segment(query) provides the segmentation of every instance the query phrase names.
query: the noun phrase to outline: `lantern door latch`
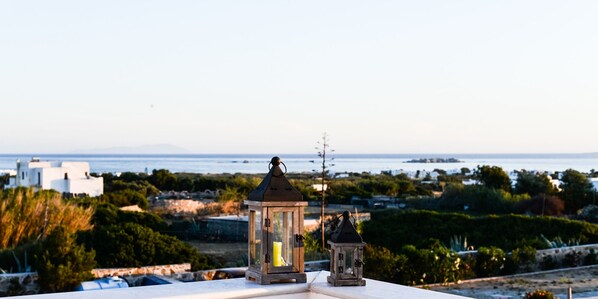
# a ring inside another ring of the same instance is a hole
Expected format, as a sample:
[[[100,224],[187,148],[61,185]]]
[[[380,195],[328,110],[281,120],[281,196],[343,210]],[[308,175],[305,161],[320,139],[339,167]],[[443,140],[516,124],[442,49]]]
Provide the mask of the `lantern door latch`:
[[[270,227],[270,219],[268,218],[267,217],[264,221],[264,226],[266,227]]]
[[[359,268],[363,266],[364,262],[360,259],[357,259],[354,261],[355,267]]]
[[[304,236],[300,234],[295,234],[295,247],[302,247],[303,245]]]

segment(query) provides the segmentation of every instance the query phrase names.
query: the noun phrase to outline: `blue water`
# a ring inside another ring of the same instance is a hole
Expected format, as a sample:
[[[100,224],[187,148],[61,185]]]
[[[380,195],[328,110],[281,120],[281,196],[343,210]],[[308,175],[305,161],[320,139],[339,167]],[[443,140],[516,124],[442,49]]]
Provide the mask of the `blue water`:
[[[585,172],[598,168],[598,154],[374,154],[336,154],[331,171],[338,173],[345,172],[366,172],[377,173],[388,170],[405,170],[409,171],[422,170],[430,171],[436,168],[447,170],[458,169],[465,167],[472,169],[480,165],[492,165],[499,166],[508,171],[521,169],[547,171],[562,171],[570,168]],[[91,172],[123,172],[127,171],[138,172],[150,171],[154,169],[167,169],[173,172],[208,173],[264,173],[268,171],[268,163],[273,155],[251,154],[198,154],[176,155],[146,155],[84,154],[0,154],[0,169],[16,169],[16,160],[25,161],[37,156],[43,160],[74,161],[81,161],[90,162]],[[286,154],[280,156],[290,172],[310,172],[321,167],[321,162],[315,154]],[[421,158],[458,158],[463,163],[405,163],[405,161]]]

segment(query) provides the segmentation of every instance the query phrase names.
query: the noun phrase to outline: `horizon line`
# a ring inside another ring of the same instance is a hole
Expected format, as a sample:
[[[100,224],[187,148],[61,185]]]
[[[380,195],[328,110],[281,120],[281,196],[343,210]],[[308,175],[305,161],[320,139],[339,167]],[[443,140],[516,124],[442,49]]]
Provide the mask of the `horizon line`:
[[[356,152],[346,152],[344,153],[330,153],[331,156],[356,155],[373,155],[377,156],[388,155],[596,155],[598,152],[426,152],[418,153],[414,152],[400,153],[378,153]],[[214,155],[224,155],[228,156],[235,155],[273,155],[266,153],[212,153],[195,153],[191,152],[185,153],[168,152],[150,153],[145,153],[141,152],[135,153],[121,153],[81,152],[74,153],[72,152],[48,152],[44,153],[40,152],[34,152],[12,153],[8,152],[4,153],[0,152],[0,155],[12,156],[23,155],[30,155],[34,156],[39,155],[69,155],[73,156],[80,155],[150,155]],[[275,155],[312,155],[317,156],[317,153],[276,153]]]

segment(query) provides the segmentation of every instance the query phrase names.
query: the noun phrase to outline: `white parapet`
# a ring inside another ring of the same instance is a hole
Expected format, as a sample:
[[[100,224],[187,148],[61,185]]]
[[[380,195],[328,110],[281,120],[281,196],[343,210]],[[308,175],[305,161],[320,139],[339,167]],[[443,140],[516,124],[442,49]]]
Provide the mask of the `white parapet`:
[[[193,299],[257,298],[308,299],[326,299],[335,298],[358,299],[386,299],[390,298],[401,299],[456,299],[465,297],[394,284],[368,279],[366,286],[341,287],[334,287],[327,283],[326,277],[330,274],[326,271],[307,272],[307,283],[285,283],[266,285],[260,285],[244,278],[153,286],[75,292],[34,295],[34,298],[73,299],[127,298],[133,299],[152,298]],[[18,298],[27,298],[31,296],[21,296]]]

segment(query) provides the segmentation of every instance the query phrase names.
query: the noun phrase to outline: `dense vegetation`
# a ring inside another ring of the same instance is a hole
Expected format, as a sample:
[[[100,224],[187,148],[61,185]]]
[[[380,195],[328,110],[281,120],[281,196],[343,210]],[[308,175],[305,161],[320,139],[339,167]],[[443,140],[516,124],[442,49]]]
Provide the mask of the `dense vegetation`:
[[[409,245],[420,246],[430,238],[435,238],[448,245],[452,236],[461,236],[466,237],[469,243],[476,247],[488,246],[494,246],[507,250],[512,250],[526,245],[530,245],[538,249],[546,248],[541,236],[551,239],[558,237],[564,240],[578,240],[581,244],[598,243],[598,225],[585,222],[553,217],[533,217],[521,215],[495,215],[473,216],[457,213],[442,213],[431,211],[407,211],[390,210],[372,213],[372,220],[362,223],[363,237],[371,244],[385,247],[397,253],[402,246]]]
[[[437,169],[438,178],[417,174],[415,180],[405,175],[352,173],[330,179],[326,197],[328,203],[348,204],[357,203],[372,210],[372,220],[359,226],[366,243],[366,265],[380,265],[366,268],[366,276],[406,284],[417,284],[454,281],[466,278],[512,273],[529,263],[536,250],[546,247],[546,238],[583,243],[598,243],[598,225],[549,216],[563,216],[591,221],[598,219],[598,210],[590,207],[597,197],[586,175],[570,169],[558,174],[536,173],[520,171],[515,183],[511,184],[508,176],[500,167],[482,166],[471,172],[468,168],[451,175]],[[178,229],[193,229],[194,222],[184,223],[168,214],[125,212],[120,207],[136,205],[147,211],[151,200],[162,191],[202,192],[206,190],[218,191],[216,202],[195,213],[195,217],[217,213],[239,213],[242,207],[241,202],[259,183],[264,175],[230,174],[208,175],[200,174],[174,173],[161,169],[148,174],[127,172],[120,175],[103,174],[105,193],[100,197],[63,199],[58,193],[50,191],[34,192],[30,189],[0,190],[0,268],[12,271],[36,270],[45,277],[41,279],[45,291],[67,290],[88,275],[91,267],[121,267],[190,262],[193,270],[216,267],[195,249],[164,232],[180,235]],[[319,200],[319,194],[311,185],[321,183],[314,175],[289,173],[288,177],[292,185],[302,193],[305,200]],[[322,258],[319,230],[305,235],[306,255]],[[465,240],[479,250],[476,257],[456,255],[453,242],[458,239]],[[402,209],[398,210],[375,211],[368,200],[379,195],[385,196],[388,203]],[[550,177],[559,176],[562,182],[561,189],[553,187]],[[477,180],[479,184],[463,185],[463,180]],[[585,206],[587,212],[576,216],[572,215]],[[60,279],[66,275],[75,280]],[[168,216],[169,224],[161,216]],[[325,234],[331,234],[328,225]]]
[[[35,192],[31,189],[19,188],[0,192],[0,270],[13,272],[36,271],[40,274],[39,282],[43,292],[68,291],[82,281],[92,278],[90,271],[93,267],[133,267],[149,265],[180,263],[190,262],[193,270],[212,268],[216,266],[191,246],[175,238],[158,232],[167,228],[167,224],[157,215],[149,213],[124,212],[110,202],[118,197],[113,194],[120,194],[129,201],[136,201],[139,196],[128,194],[132,192],[143,192],[129,189],[114,191],[98,198],[63,199],[56,191],[43,191]],[[132,202],[123,203],[120,199],[121,204],[127,205]],[[143,183],[138,186],[148,187]],[[147,202],[144,194],[143,199]]]
[[[527,269],[535,262],[535,250],[549,247],[546,240],[562,240],[571,244],[598,243],[598,225],[590,223],[559,218],[516,215],[489,215],[473,216],[460,213],[447,213],[417,210],[403,211],[388,211],[372,212],[372,220],[362,223],[361,228],[364,241],[368,243],[366,247],[366,264],[384,265],[380,267],[365,268],[365,276],[403,284],[422,284],[452,282],[468,278],[493,276],[513,273]],[[468,240],[468,246],[477,248],[477,255],[470,254],[459,257],[454,250],[464,250],[469,248],[454,249],[454,239]],[[596,257],[592,256],[590,261],[587,257],[583,264],[596,264]],[[556,266],[553,261],[543,261],[554,263],[541,266],[547,270]],[[573,262],[572,266],[580,265],[582,262]]]
[[[35,192],[31,189],[21,188],[0,191],[0,249],[11,248],[28,242],[37,240],[45,235],[52,233],[54,229],[61,228],[71,234],[78,231],[91,229],[90,221],[93,214],[93,208],[81,208],[75,204],[67,202],[61,199],[61,195],[54,191],[45,191]]]

